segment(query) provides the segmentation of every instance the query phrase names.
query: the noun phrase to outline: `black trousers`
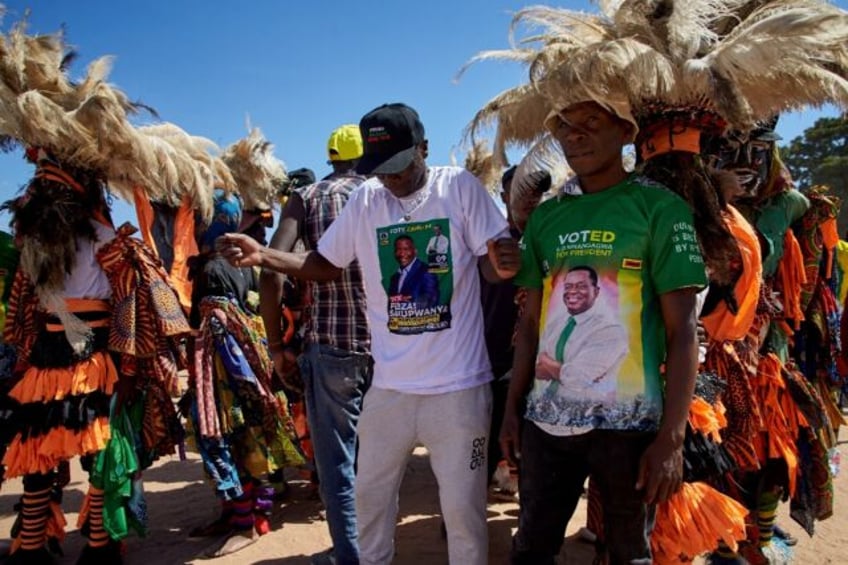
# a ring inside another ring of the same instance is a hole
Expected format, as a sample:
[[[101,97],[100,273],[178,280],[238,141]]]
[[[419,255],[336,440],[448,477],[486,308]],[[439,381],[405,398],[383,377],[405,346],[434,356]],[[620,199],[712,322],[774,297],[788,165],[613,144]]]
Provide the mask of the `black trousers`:
[[[649,540],[654,520],[654,507],[642,502],[643,493],[635,489],[640,457],[656,435],[652,432],[636,432],[605,430],[595,430],[576,436],[555,436],[545,432],[532,422],[525,421],[521,437],[519,475],[520,516],[518,530],[513,540],[511,563],[518,565],[554,564],[561,549],[566,528],[581,496],[586,478],[590,475],[597,482],[603,508],[605,546],[598,547],[599,553],[606,554],[610,565],[637,564],[650,564],[652,559]]]

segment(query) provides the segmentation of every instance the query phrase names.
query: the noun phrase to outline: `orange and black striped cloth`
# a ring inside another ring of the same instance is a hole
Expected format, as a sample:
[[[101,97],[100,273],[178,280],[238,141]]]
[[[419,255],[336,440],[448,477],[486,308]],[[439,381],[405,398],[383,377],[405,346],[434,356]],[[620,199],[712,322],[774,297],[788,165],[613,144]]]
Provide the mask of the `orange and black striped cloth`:
[[[183,434],[170,394],[176,392],[178,367],[187,365],[180,340],[191,331],[177,297],[158,261],[140,241],[130,237],[134,229],[127,224],[119,229],[116,237],[99,250],[97,257],[111,284],[113,293],[111,301],[67,300],[68,309],[91,328],[90,342],[82,355],[72,351],[58,320],[40,309],[33,282],[20,270],[16,274],[4,334],[6,341],[16,347],[18,355],[17,373],[21,376],[9,395],[20,404],[12,412],[11,421],[20,428],[4,456],[7,476],[48,471],[65,459],[100,451],[109,439],[109,402],[118,382],[118,366],[123,392],[144,400],[142,440],[147,465],[158,455],[173,453]]]
[[[64,331],[58,318],[42,313],[38,322],[30,322],[37,329],[28,356],[24,359],[26,368],[9,392],[9,396],[16,404],[11,411],[11,420],[2,423],[17,430],[3,458],[6,477],[35,473],[47,474],[62,462],[79,455],[95,453],[104,447],[110,436],[109,423],[109,401],[118,379],[117,369],[105,348],[109,319],[109,304],[100,300],[68,300],[67,308],[90,327],[91,333],[86,350],[82,354],[73,352],[64,337]]]

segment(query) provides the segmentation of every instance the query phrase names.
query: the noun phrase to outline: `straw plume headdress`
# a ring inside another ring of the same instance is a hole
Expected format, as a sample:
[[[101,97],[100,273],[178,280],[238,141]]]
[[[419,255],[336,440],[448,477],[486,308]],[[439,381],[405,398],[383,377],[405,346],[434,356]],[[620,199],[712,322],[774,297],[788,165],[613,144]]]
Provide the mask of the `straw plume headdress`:
[[[698,160],[701,133],[719,133],[728,127],[745,132],[780,112],[830,101],[848,108],[848,94],[846,44],[848,37],[848,19],[845,12],[824,2],[812,0],[628,0],[599,2],[600,12],[594,16],[563,9],[535,6],[521,11],[514,17],[513,28],[524,25],[541,31],[524,39],[513,57],[529,66],[529,83],[509,90],[511,112],[520,107],[525,116],[533,113],[526,106],[537,103],[537,115],[548,110],[548,118],[514,132],[508,120],[498,126],[498,137],[505,143],[525,143],[533,126],[539,138],[557,117],[556,111],[578,102],[594,101],[638,126],[637,147],[647,175],[678,191],[692,204],[705,253],[719,280],[727,284],[732,276],[726,267],[738,252],[718,217],[721,197]],[[499,120],[502,109],[489,104],[473,121],[470,132],[485,120]],[[509,57],[488,51],[477,58]]]
[[[590,14],[542,6],[527,7],[515,15],[510,32],[521,26],[541,32],[529,35],[507,50],[482,52],[468,63],[491,59],[518,60],[529,67],[529,82],[501,93],[478,112],[468,129],[472,136],[481,126],[498,121],[498,148],[507,143],[525,143],[542,135],[542,122],[537,119],[517,123],[512,117],[518,114],[528,117],[591,99],[625,117],[631,108],[640,128],[649,126],[671,108],[709,110],[722,121],[715,125],[745,131],[781,112],[832,102],[848,108],[848,19],[845,11],[819,0],[600,0],[600,13]]]
[[[144,138],[145,146],[151,150],[159,167],[159,178],[164,186],[180,187],[179,191],[175,190],[168,193],[162,201],[173,206],[179,206],[181,197],[188,196],[196,213],[207,222],[212,217],[214,188],[221,188],[230,193],[236,190],[236,183],[231,170],[223,160],[218,146],[208,138],[191,135],[172,123],[163,122],[139,127],[138,131]]]
[[[476,139],[466,153],[464,163],[464,168],[476,176],[487,190],[491,193],[496,194],[500,189],[501,166],[496,162],[497,160],[486,140]]]
[[[274,156],[274,145],[266,139],[258,128],[252,128],[247,136],[228,146],[221,155],[222,161],[229,167],[246,211],[269,211],[277,200],[277,196],[287,183],[288,178],[284,163]]]
[[[607,24],[605,37],[590,41],[579,27],[566,33],[557,25],[545,36],[548,42],[558,42],[557,50],[544,50],[531,64],[530,82],[559,109],[576,101],[594,100],[610,108],[625,101],[631,108],[641,129],[648,128],[676,109],[687,114],[695,107],[713,113],[721,121],[714,125],[745,131],[781,112],[831,101],[848,107],[848,84],[845,80],[847,65],[848,18],[843,10],[817,0],[629,0],[600,3]]]
[[[177,204],[187,195],[195,209],[208,216],[211,212],[212,191],[216,183],[232,189],[232,180],[226,167],[206,153],[202,144],[170,124],[138,129],[130,121],[130,116],[146,108],[106,82],[112,63],[108,56],[90,63],[81,81],[69,78],[68,67],[73,57],[61,33],[46,35],[27,35],[25,21],[0,34],[0,147],[8,150],[20,145],[37,168],[23,195],[3,204],[12,214],[17,236],[21,243],[21,272],[33,283],[41,306],[58,314],[75,349],[84,346],[87,327],[66,310],[62,296],[65,275],[75,268],[77,239],[99,240],[93,221],[112,226],[104,187],[130,201],[136,191],[150,199]]]
[[[531,77],[537,73],[537,69],[552,61],[556,61],[575,43],[599,42],[611,36],[610,23],[600,16],[542,6],[536,6],[520,10],[513,18],[509,32],[510,49],[483,51],[468,61],[456,75],[456,81],[473,65],[482,61],[498,60],[518,62],[527,67]],[[481,130],[495,125],[496,131],[493,151],[498,165],[506,166],[506,148],[511,145],[529,149],[545,135],[544,121],[556,106],[556,101],[547,96],[533,80],[504,91],[488,101],[476,114],[465,130],[465,138],[474,143]],[[516,41],[515,32],[520,27],[528,27],[529,33],[521,39]],[[569,30],[576,31],[574,38],[568,35]]]
[[[130,101],[124,93],[106,82],[111,66],[111,58],[103,57],[90,64],[81,80],[71,80],[66,69],[73,58],[62,34],[27,36],[25,22],[20,22],[6,34],[0,34],[0,139],[6,149],[15,145],[42,149],[61,165],[95,173],[116,194],[131,201],[135,190],[140,189],[152,200],[179,202],[183,195],[189,196],[199,211],[211,211],[212,184],[223,172],[211,160],[198,152],[191,154],[170,142],[173,136],[165,138],[136,127],[130,121],[130,117],[146,107]],[[168,129],[177,130],[177,126],[167,125]]]

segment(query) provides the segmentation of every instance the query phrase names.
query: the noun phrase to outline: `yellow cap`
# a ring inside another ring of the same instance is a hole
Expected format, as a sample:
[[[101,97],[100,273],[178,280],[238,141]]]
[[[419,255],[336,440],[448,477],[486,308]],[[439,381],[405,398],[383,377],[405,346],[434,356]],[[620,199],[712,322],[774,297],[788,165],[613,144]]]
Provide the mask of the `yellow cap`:
[[[352,124],[347,124],[340,127],[333,131],[329,138],[327,147],[329,155],[330,161],[348,161],[361,158],[363,151],[363,146],[359,126]]]

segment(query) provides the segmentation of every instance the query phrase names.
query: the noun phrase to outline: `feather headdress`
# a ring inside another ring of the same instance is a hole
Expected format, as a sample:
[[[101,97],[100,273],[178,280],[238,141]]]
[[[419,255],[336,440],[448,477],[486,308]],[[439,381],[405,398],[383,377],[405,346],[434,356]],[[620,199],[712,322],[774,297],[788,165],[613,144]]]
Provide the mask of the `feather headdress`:
[[[211,210],[212,183],[225,170],[198,152],[191,154],[158,135],[150,135],[130,124],[130,116],[147,107],[130,101],[124,93],[106,82],[111,66],[111,58],[103,57],[90,64],[81,81],[71,81],[66,70],[72,57],[62,34],[29,36],[24,22],[14,25],[8,34],[0,34],[0,143],[7,148],[16,145],[43,148],[62,165],[95,173],[119,196],[131,201],[135,190],[142,190],[151,200],[178,201],[187,194],[201,211]]]
[[[277,200],[277,195],[286,185],[288,178],[284,164],[273,155],[274,147],[270,141],[266,140],[258,128],[252,128],[246,137],[228,146],[220,157],[231,171],[246,211],[268,211]]]
[[[24,21],[12,27],[8,34],[0,33],[0,148],[25,147],[27,157],[36,164],[36,170],[23,195],[3,205],[13,213],[16,232],[21,242],[21,273],[32,281],[41,306],[61,318],[69,342],[77,353],[84,348],[90,329],[67,309],[62,295],[66,274],[75,269],[78,239],[98,240],[92,220],[112,226],[104,187],[130,201],[140,192],[148,199],[177,204],[187,195],[201,215],[211,216],[213,186],[234,187],[228,168],[208,153],[209,146],[169,123],[142,129],[131,125],[130,116],[147,107],[130,101],[124,93],[106,82],[112,62],[107,56],[91,63],[81,81],[71,80],[66,69],[73,58],[61,34],[29,36]]]
[[[192,207],[205,222],[212,217],[214,189],[221,188],[228,192],[236,191],[236,184],[230,169],[220,156],[220,150],[214,142],[204,137],[191,135],[172,123],[165,122],[156,124],[138,127],[138,131],[144,140],[144,146],[152,151],[156,164],[159,178],[163,186],[180,187],[180,190],[169,193],[166,203],[178,207],[181,196],[188,196],[192,203]]]
[[[476,140],[466,154],[464,164],[464,168],[476,176],[487,190],[491,193],[497,193],[500,187],[501,166],[496,163],[497,160],[489,147],[487,142],[483,140]]]
[[[509,122],[518,107],[526,117],[534,113],[527,106],[536,104],[536,118],[545,111],[558,110],[576,102],[592,100],[628,119],[619,109],[631,108],[640,129],[646,130],[669,117],[671,108],[679,110],[681,119],[745,131],[781,112],[831,102],[848,108],[848,16],[843,10],[819,0],[601,0],[598,15],[540,6],[526,8],[515,15],[510,33],[519,26],[543,30],[522,40],[520,48],[480,53],[472,62],[495,58],[519,60],[529,67],[529,83],[504,92],[480,110],[469,128],[472,133],[488,120],[498,120],[498,147],[510,142],[521,144],[544,133],[538,118],[515,129]],[[648,131],[639,136],[643,140],[653,132]]]
[[[543,134],[541,124],[553,108],[550,101],[543,97],[533,84],[525,84],[503,91],[488,101],[475,115],[471,122],[466,126],[463,136],[472,151],[479,141],[478,137],[482,131],[495,125],[495,133],[492,154],[492,168],[501,169],[509,164],[506,152],[508,144],[529,147]],[[510,39],[513,49],[483,51],[476,55],[463,66],[457,73],[454,80],[458,81],[468,69],[476,63],[489,60],[500,60],[517,61],[528,67],[539,54],[539,50],[516,45],[511,32]]]
[[[692,206],[697,230],[713,281],[729,285],[735,277],[729,265],[737,263],[739,250],[720,217],[721,197],[710,174],[693,156],[700,153],[701,133],[719,133],[728,128],[745,131],[783,111],[831,101],[848,108],[848,14],[819,0],[601,0],[599,15],[588,15],[563,9],[533,6],[516,14],[512,27],[523,25],[542,31],[525,39],[517,58],[529,66],[529,83],[507,91],[514,95],[523,91],[521,101],[528,103],[535,96],[545,101],[537,106],[540,111],[550,111],[547,119],[529,125],[540,138],[562,109],[580,102],[593,101],[638,126],[636,142],[648,176],[677,190]],[[498,137],[502,142],[525,143],[528,131],[515,132],[498,124]],[[528,45],[536,46],[535,57],[527,53]],[[491,52],[482,54],[478,59],[493,58]],[[483,116],[501,117],[484,109]]]
[[[575,33],[564,34],[558,27],[552,34],[560,36],[562,46],[554,58],[540,56],[532,63],[530,80],[558,109],[578,101],[593,100],[608,107],[626,101],[632,109],[642,133],[639,138],[644,142],[654,134],[653,127],[676,112],[678,118],[697,126],[729,127],[745,131],[781,112],[831,101],[848,108],[848,59],[845,45],[848,40],[848,13],[820,0],[628,0],[603,5],[610,23],[607,37],[589,43]]]
[[[569,41],[578,41],[582,44],[601,41],[611,36],[610,23],[602,17],[541,6],[536,6],[520,10],[514,17],[509,31],[510,49],[483,51],[472,58],[457,72],[456,81],[472,66],[482,61],[498,60],[518,62],[527,67],[531,77],[548,62],[558,60],[562,51],[569,48]],[[493,150],[496,162],[501,168],[507,164],[506,149],[510,144],[528,149],[545,135],[544,121],[556,107],[556,101],[548,97],[532,81],[506,90],[489,100],[476,114],[465,130],[464,137],[473,144],[481,131],[494,125],[496,129]],[[530,34],[519,41],[515,40],[515,30],[523,24],[534,30],[543,28],[543,33]],[[574,31],[573,37],[566,34],[569,30]]]

